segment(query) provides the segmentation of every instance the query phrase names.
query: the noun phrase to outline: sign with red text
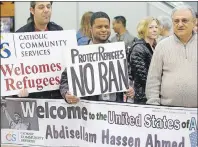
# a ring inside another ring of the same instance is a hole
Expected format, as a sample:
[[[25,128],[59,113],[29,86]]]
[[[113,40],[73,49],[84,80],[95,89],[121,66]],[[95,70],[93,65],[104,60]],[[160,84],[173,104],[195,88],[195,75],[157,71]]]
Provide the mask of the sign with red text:
[[[65,55],[65,51],[69,47],[77,46],[76,36],[76,32],[72,30],[66,31],[41,32],[19,33],[9,33],[1,34],[0,54],[1,62],[0,70],[1,72],[1,96],[5,96],[18,94],[20,89],[27,89],[29,93],[34,92],[54,90],[58,89],[60,80],[61,74],[65,67],[66,60]]]

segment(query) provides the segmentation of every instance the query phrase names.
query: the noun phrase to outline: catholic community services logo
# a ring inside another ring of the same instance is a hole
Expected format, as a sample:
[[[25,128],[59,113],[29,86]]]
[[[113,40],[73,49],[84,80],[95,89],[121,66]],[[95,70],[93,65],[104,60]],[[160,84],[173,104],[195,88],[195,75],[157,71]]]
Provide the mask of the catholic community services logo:
[[[10,133],[7,133],[5,137],[7,141],[12,142],[18,141],[17,140],[17,134],[13,132],[8,132]]]
[[[9,43],[7,42],[1,42],[0,45],[0,58],[9,58],[11,55],[11,53],[9,49]],[[3,38],[3,36],[1,36],[1,41]]]

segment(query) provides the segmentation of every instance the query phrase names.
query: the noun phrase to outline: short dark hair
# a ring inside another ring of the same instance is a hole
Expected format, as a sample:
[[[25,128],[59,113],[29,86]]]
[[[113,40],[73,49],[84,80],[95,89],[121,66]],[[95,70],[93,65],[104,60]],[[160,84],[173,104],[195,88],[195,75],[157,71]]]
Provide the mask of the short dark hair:
[[[35,8],[36,2],[38,1],[31,1],[30,3],[30,7]],[[52,3],[54,2],[50,1],[51,5],[52,5]]]
[[[110,23],[110,19],[108,15],[104,12],[100,12],[102,11],[93,13],[93,15],[91,17],[90,21],[90,25],[93,26],[95,19],[100,18],[105,18],[109,20],[109,24]]]
[[[30,7],[34,9],[36,4],[36,2],[39,2],[37,1],[31,1],[30,3]],[[33,16],[30,12],[30,16],[31,20],[29,21],[33,21],[34,19],[33,20]],[[51,2],[50,0],[51,6],[53,4],[52,0]]]
[[[113,18],[118,22],[121,22],[125,28],[126,26],[126,20],[124,16],[117,16]]]

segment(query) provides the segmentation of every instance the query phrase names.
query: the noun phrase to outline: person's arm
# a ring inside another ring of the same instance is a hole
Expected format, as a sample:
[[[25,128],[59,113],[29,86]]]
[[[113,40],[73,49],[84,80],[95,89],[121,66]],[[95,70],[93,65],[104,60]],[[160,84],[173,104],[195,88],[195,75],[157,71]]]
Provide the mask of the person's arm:
[[[131,63],[131,55],[133,47],[129,47],[129,48],[125,46],[126,54],[127,63],[128,69],[129,80],[129,84],[133,83],[134,78],[133,77],[133,73]]]
[[[6,97],[19,98],[28,98],[29,94],[30,93],[26,90],[28,89],[21,89],[18,94],[19,95],[15,95],[5,96]]]
[[[67,69],[65,69],[62,74],[61,77],[60,86],[59,90],[60,88],[60,92],[63,98],[65,98],[66,93],[69,91],[68,81],[67,74]]]
[[[59,86],[60,92],[62,96],[65,100],[67,103],[74,104],[78,102],[79,100],[80,99],[70,93],[69,91],[68,80],[67,73],[67,69],[65,69],[62,74],[61,76],[60,87]]]
[[[5,106],[2,106],[3,110],[3,112],[4,112],[7,119],[9,123],[9,126],[12,125],[10,124],[14,122],[10,116]]]
[[[146,85],[147,76],[148,72],[148,68],[145,60],[146,56],[146,53],[145,48],[143,44],[138,44],[134,46],[132,52],[130,56],[130,60],[131,72],[133,79],[135,83],[135,85],[140,85],[141,88],[145,87]],[[145,91],[142,90],[144,89],[138,90],[140,89],[135,89],[136,95],[137,95],[134,102],[138,104],[145,104],[147,100],[145,95]]]
[[[135,46],[134,46],[133,50],[130,56],[130,63],[131,69],[133,73],[134,78],[139,80],[138,81],[143,85],[146,85],[146,82],[148,71],[145,61],[145,53],[144,49],[141,45],[137,45]]]
[[[162,77],[163,71],[163,55],[162,51],[163,51],[162,47],[159,45],[158,44],[153,55],[150,66],[148,74],[146,86],[146,90],[147,104],[158,105],[160,105],[160,90]]]
[[[127,40],[128,48],[131,48],[134,44],[137,39],[137,37],[136,39],[133,35],[129,35]]]

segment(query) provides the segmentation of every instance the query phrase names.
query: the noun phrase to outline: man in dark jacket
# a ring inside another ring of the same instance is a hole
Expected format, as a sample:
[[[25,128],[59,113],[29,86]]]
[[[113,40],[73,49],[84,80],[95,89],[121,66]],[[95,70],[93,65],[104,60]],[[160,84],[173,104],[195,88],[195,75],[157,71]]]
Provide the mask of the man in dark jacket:
[[[63,30],[63,28],[62,27],[58,25],[53,22],[50,22],[51,15],[52,9],[52,2],[39,2],[34,1],[30,2],[30,4],[31,20],[32,18],[31,23],[29,23],[17,30],[16,32],[27,32],[44,31],[52,31]]]
[[[15,32],[27,32],[44,31],[54,31],[63,30],[63,28],[53,22],[50,22],[51,15],[52,9],[52,2],[39,2],[34,1],[30,2],[31,21],[31,22],[22,27],[18,30]],[[21,90],[18,96],[21,97],[40,98],[53,98],[51,99],[57,98],[61,98],[60,91],[58,90],[49,91],[39,92],[32,93],[28,94],[27,90],[23,89],[24,90]]]
[[[92,40],[90,40],[86,43],[89,44],[93,44],[106,43],[110,42],[108,41],[110,34],[110,19],[108,15],[106,13],[102,12],[97,12],[93,14],[90,21],[91,28]],[[67,71],[65,70],[62,74],[60,86],[60,91],[62,96],[66,101],[67,102],[71,104],[77,103],[79,100],[76,96],[72,95],[69,91],[67,75]],[[123,93],[114,93],[110,94],[104,94],[92,96],[84,97],[81,98],[83,99],[98,101],[109,101],[122,102],[123,100]],[[129,97],[133,97],[134,95],[134,93],[133,88],[129,88],[127,91],[127,96]]]

